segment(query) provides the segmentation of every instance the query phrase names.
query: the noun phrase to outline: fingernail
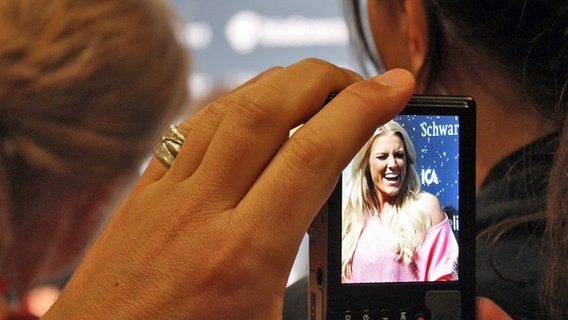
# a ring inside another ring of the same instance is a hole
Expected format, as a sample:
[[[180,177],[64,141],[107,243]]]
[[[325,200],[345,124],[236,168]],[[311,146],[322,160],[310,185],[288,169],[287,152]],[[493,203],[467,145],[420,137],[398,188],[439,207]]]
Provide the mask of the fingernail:
[[[381,75],[374,78],[375,81],[385,86],[390,87],[400,87],[406,85],[410,82],[411,78],[411,74],[407,71],[403,69],[393,69],[386,72]]]

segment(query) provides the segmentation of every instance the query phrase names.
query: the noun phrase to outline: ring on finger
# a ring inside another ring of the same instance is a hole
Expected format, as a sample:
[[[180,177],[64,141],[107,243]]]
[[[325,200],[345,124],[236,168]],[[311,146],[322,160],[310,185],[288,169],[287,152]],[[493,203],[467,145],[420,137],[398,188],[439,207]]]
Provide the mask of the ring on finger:
[[[159,143],[155,146],[154,150],[154,154],[168,167],[172,165],[186,139],[184,135],[180,133],[175,125],[170,125],[164,133],[161,138]]]

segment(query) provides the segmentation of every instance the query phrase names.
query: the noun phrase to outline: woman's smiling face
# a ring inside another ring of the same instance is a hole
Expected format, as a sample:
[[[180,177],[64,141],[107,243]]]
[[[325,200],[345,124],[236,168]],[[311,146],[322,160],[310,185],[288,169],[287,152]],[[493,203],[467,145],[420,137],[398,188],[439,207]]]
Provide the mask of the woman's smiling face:
[[[396,133],[385,133],[376,137],[371,147],[371,151],[369,157],[369,167],[375,190],[378,197],[384,201],[390,201],[400,192],[406,173],[406,154],[404,144],[401,138]]]

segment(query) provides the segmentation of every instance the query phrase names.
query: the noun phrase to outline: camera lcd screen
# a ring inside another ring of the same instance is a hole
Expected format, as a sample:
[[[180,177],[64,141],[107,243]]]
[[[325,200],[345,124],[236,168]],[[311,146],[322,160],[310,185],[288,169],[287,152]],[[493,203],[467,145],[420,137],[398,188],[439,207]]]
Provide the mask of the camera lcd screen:
[[[459,281],[459,273],[460,189],[460,153],[460,115],[447,115],[401,114],[390,122],[380,127],[343,172],[341,181],[342,185],[341,252],[341,284],[346,285],[369,283],[431,282]]]

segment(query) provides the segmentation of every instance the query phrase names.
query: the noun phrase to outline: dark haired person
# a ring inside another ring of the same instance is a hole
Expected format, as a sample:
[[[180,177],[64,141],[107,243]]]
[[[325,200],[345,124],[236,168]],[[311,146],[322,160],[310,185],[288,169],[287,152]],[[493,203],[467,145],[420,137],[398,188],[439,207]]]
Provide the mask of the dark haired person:
[[[409,69],[417,77],[417,93],[470,95],[477,102],[477,221],[476,270],[477,318],[482,319],[564,319],[568,317],[568,275],[566,268],[568,257],[568,196],[568,131],[566,127],[568,74],[568,1],[545,2],[528,0],[493,1],[433,0],[349,0],[345,2],[359,56],[370,73],[397,67]],[[296,299],[293,288],[288,299]],[[297,314],[302,318],[306,313],[303,309]],[[284,309],[287,315],[293,307]]]

